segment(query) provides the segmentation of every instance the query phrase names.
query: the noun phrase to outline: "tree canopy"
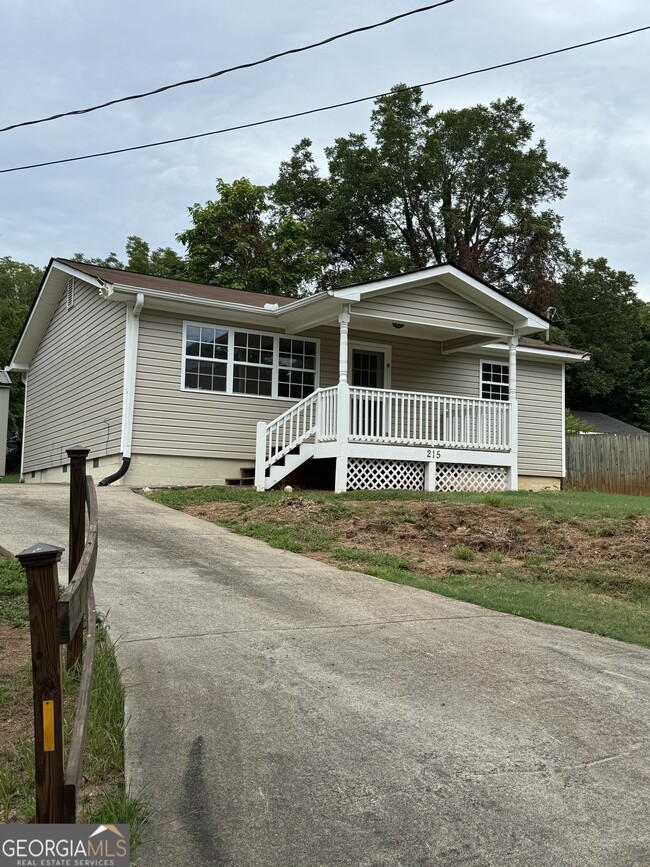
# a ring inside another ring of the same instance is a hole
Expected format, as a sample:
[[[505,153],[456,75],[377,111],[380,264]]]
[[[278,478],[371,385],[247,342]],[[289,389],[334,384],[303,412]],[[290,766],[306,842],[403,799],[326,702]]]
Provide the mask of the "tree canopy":
[[[15,343],[35,297],[43,275],[43,271],[31,265],[15,261],[10,257],[1,257],[0,262],[0,370],[8,364]],[[13,375],[13,382],[10,394],[7,448],[7,465],[11,470],[17,467],[20,456],[24,391],[20,378]]]
[[[123,260],[112,251],[106,258],[89,258],[78,252],[76,259],[100,265],[265,293],[291,296],[449,262],[489,282],[543,315],[550,306],[558,310],[550,338],[591,352],[590,364],[567,366],[567,402],[572,408],[598,410],[650,429],[650,306],[637,298],[633,275],[612,269],[604,258],[590,258],[568,250],[554,206],[566,193],[569,170],[549,158],[544,140],[535,140],[533,124],[525,118],[523,104],[511,97],[484,105],[434,112],[419,90],[397,85],[388,95],[376,100],[368,132],[351,132],[326,147],[321,160],[307,137],[300,140],[280,165],[276,180],[266,187],[245,178],[216,181],[216,197],[188,206],[189,226],[175,236],[185,249],[184,256],[169,246],[154,249],[138,235],[127,236]],[[0,260],[0,358],[5,364],[42,274],[39,269],[5,258]],[[21,394],[12,390],[13,429],[19,433]]]

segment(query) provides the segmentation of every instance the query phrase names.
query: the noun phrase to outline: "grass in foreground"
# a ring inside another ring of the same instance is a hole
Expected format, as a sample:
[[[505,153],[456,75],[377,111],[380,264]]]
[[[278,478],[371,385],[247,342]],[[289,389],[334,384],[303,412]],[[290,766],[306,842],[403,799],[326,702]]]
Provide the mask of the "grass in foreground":
[[[9,473],[0,478],[0,484],[18,484],[20,480],[20,473]]]
[[[29,646],[25,575],[17,561],[0,558],[0,650],[2,665],[0,672],[0,708],[8,722],[0,749],[0,822],[35,822],[33,729],[31,665],[29,657]],[[137,847],[146,818],[146,811],[142,803],[126,793],[124,779],[124,692],[114,652],[102,620],[98,616],[93,683],[84,764],[84,788],[81,793],[78,822],[129,823],[131,827],[131,850]],[[80,669],[64,673],[64,740],[70,738],[78,690]],[[20,649],[19,660],[7,658],[12,649]]]
[[[157,492],[152,499],[213,521],[238,533],[263,540],[272,546],[297,552],[398,583],[406,584],[530,619],[570,627],[650,647],[650,498],[593,493],[559,492],[484,494],[435,494],[415,492],[364,491],[338,495],[320,492],[292,494],[276,491],[261,494],[249,489],[217,487]]]

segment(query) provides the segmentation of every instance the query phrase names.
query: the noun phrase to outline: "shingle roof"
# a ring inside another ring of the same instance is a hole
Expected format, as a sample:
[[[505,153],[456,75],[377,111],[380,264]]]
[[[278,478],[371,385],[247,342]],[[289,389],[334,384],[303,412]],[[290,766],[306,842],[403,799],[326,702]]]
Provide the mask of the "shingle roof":
[[[592,425],[595,433],[625,434],[650,435],[650,432],[626,423],[603,413],[587,411],[573,411],[572,409],[571,414],[577,419],[585,421]]]
[[[280,307],[295,302],[295,298],[253,292],[160,277],[113,268],[103,267],[71,260],[56,258],[57,261],[103,281],[136,288],[147,289],[209,300],[243,304],[263,308],[265,304],[277,303]]]
[[[519,345],[534,348],[566,353],[580,356],[589,354],[588,352],[581,350],[560,345],[550,344],[538,339],[525,337],[519,338]]]
[[[200,284],[139,273],[116,268],[99,266],[62,258],[58,258],[54,260],[109,283],[114,283],[135,288],[148,289],[200,299],[243,304],[263,309],[266,304],[276,304],[281,307],[294,303],[297,299],[277,295],[257,293],[212,285]],[[529,338],[519,338],[520,345],[532,348],[543,349],[580,356],[587,354],[583,351],[562,346],[547,344],[540,340]]]

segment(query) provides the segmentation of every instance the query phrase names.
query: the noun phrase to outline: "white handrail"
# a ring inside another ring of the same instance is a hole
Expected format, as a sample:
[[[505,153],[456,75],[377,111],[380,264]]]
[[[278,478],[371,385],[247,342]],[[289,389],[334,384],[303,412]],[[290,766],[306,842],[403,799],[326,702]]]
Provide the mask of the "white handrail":
[[[337,390],[335,386],[327,389],[318,389],[288,409],[272,421],[264,426],[264,470],[276,463],[313,435],[317,441],[329,441],[336,438],[336,404]]]
[[[510,402],[504,401],[382,389],[350,387],[350,441],[503,451],[510,449]]]

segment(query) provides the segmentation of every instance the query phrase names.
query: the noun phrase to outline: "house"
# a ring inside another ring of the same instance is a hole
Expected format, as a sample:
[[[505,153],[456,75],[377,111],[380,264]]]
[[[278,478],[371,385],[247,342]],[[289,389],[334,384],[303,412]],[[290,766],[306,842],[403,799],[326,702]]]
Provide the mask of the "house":
[[[80,442],[90,448],[95,476],[131,486],[221,484],[244,477],[262,490],[290,479],[292,473],[320,469],[337,492],[358,488],[415,488],[431,490],[495,490],[559,486],[564,473],[564,366],[587,360],[585,353],[529,338],[547,329],[548,322],[493,288],[449,264],[293,299],[154,277],[53,258],[6,370],[26,380],[22,477],[26,483],[67,481],[66,447]]]
[[[586,422],[591,425],[593,434],[613,434],[618,435],[622,434],[648,436],[649,432],[603,413],[587,411],[572,411],[573,418]]]

